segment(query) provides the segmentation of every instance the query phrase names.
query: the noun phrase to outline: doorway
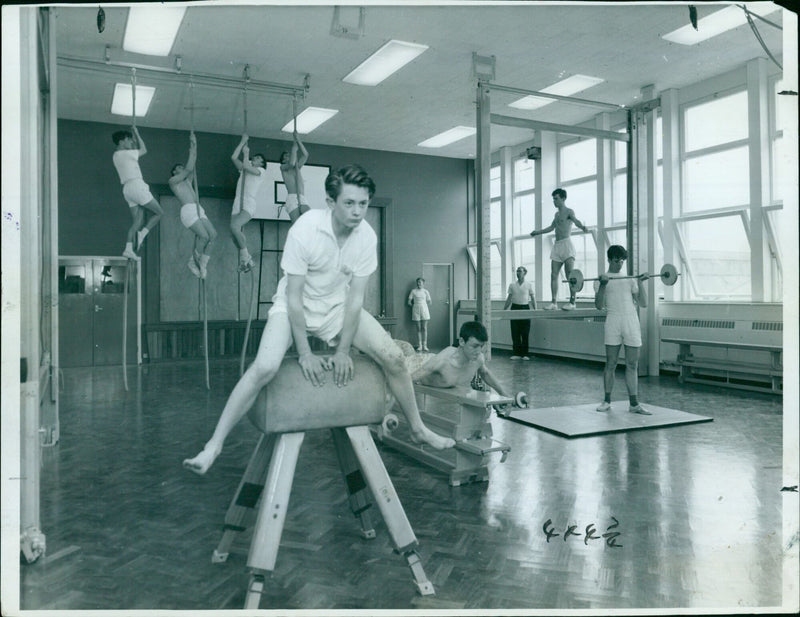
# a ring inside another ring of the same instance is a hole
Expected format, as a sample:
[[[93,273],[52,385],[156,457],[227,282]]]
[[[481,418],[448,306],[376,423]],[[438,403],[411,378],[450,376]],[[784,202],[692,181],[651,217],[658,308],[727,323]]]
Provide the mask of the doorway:
[[[431,295],[430,318],[428,325],[428,346],[431,351],[438,351],[452,344],[455,339],[453,329],[453,264],[429,263],[423,263],[422,276],[425,280],[425,286]]]
[[[122,363],[124,288],[127,260],[120,257],[60,257],[59,262],[59,366],[64,367],[118,365]],[[132,364],[138,362],[139,350],[137,319],[137,304],[140,276],[132,276],[129,283],[128,298],[126,361]]]

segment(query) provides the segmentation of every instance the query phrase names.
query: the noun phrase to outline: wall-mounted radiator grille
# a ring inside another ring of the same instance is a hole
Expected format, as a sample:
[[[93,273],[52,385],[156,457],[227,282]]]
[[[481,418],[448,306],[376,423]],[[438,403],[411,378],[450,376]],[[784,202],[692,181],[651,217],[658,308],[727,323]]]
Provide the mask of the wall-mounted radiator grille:
[[[662,321],[662,326],[689,327],[709,328],[734,329],[735,325],[735,322],[731,320],[704,320],[681,318],[664,318]]]
[[[774,322],[754,321],[752,324],[752,330],[783,331],[783,322]]]

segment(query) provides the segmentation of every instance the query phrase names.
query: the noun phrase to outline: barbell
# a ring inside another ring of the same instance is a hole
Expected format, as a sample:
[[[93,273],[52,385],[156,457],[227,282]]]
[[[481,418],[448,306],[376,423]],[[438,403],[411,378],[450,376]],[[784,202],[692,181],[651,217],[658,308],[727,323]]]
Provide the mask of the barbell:
[[[612,279],[630,279],[639,278],[643,275],[645,279],[659,277],[665,285],[672,286],[677,282],[679,274],[673,264],[665,264],[658,274],[632,275],[613,277],[609,277]],[[570,291],[578,292],[582,290],[585,281],[596,280],[600,280],[599,277],[585,278],[579,269],[573,269],[570,273],[568,280],[562,281],[569,283]]]
[[[514,401],[511,405],[512,407],[521,408],[523,409],[528,407],[529,401],[527,393],[520,391],[514,397]],[[500,416],[505,417],[508,413],[509,404],[501,404],[493,406],[495,410]]]

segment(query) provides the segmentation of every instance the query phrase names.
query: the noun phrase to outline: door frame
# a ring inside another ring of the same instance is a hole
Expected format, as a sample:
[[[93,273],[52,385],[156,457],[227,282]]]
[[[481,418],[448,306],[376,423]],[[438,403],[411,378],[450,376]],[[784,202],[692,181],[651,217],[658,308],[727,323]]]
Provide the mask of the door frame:
[[[425,278],[424,274],[426,266],[430,266],[439,267],[443,266],[448,268],[448,287],[449,291],[447,301],[450,308],[448,312],[448,331],[451,333],[449,338],[448,345],[452,344],[456,339],[457,334],[454,330],[455,326],[454,313],[454,263],[450,262],[423,262],[420,277]]]

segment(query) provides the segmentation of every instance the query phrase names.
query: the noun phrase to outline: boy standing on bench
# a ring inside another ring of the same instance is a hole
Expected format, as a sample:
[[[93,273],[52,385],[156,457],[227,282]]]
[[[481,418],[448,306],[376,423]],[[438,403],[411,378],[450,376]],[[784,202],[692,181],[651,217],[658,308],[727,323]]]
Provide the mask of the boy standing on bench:
[[[375,189],[375,183],[360,166],[350,165],[330,174],[324,182],[329,209],[312,209],[297,219],[288,232],[281,264],[284,275],[279,283],[260,342],[256,358],[233,389],[211,438],[199,454],[183,463],[185,467],[199,474],[205,474],[220,453],[226,436],[252,406],[259,392],[277,373],[287,350],[294,342],[303,374],[314,386],[322,385],[329,370],[335,384],[344,387],[354,376],[354,366],[349,354],[351,345],[369,355],[383,370],[390,389],[409,422],[412,438],[438,449],[454,447],[454,440],[434,433],[423,424],[416,403],[412,381],[401,351],[377,320],[362,307],[368,278],[377,269],[377,236],[364,218]],[[310,334],[336,347],[335,355],[326,358],[312,353],[307,338]]]

